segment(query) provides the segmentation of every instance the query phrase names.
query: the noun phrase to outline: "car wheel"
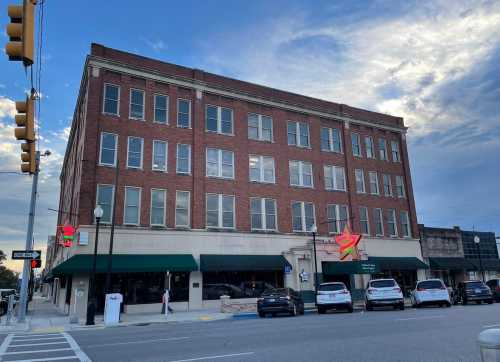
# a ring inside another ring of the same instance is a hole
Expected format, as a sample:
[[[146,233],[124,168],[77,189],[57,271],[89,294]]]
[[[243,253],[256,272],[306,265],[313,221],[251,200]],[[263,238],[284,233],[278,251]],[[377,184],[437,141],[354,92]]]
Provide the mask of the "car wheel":
[[[305,313],[305,308],[303,304],[302,306],[299,313],[300,315],[304,315]]]
[[[405,308],[404,302],[403,304],[402,302],[399,306],[399,310],[404,310]]]
[[[465,297],[462,301],[463,306],[464,305],[467,305],[468,303],[468,301]]]
[[[272,317],[276,317],[276,313],[272,313],[272,315],[271,313]]]
[[[489,304],[493,304],[493,300],[488,300],[487,303]]]
[[[421,304],[417,304],[414,306],[418,309],[421,308]]]
[[[475,302],[477,303],[475,304],[479,305],[483,302],[479,300]]]
[[[318,314],[324,314],[325,311],[324,310],[322,307],[318,306],[317,309]]]
[[[365,309],[368,311],[373,311],[373,305],[372,307],[371,303],[367,302],[366,303]]]
[[[265,313],[261,312],[258,313],[260,318],[265,318]]]
[[[447,308],[449,308],[453,305],[449,302],[448,302],[445,304]]]
[[[348,310],[347,308],[348,313],[353,313],[353,306],[352,305],[348,306]]]

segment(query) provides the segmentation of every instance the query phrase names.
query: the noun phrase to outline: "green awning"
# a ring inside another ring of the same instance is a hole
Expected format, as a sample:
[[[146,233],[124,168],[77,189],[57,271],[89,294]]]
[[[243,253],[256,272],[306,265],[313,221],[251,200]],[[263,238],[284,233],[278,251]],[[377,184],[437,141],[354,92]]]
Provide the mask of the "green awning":
[[[480,259],[468,259],[473,265],[473,270],[494,271],[500,271],[500,259],[481,259],[481,261],[478,260]]]
[[[200,270],[204,272],[225,271],[284,271],[286,265],[290,267],[290,265],[286,259],[281,255],[200,255]]]
[[[430,268],[436,270],[474,270],[475,268],[474,264],[470,261],[464,258],[456,257],[430,257],[429,262]]]
[[[421,260],[415,257],[370,257],[367,259],[371,262],[378,264],[381,270],[407,270],[428,269],[428,265]]]
[[[149,272],[184,271],[194,271],[198,269],[196,262],[191,254],[172,254],[156,255],[134,254],[114,254],[112,257],[112,272],[119,273]],[[77,254],[53,268],[52,275],[61,275],[79,273],[90,273],[93,263],[93,254]],[[96,272],[103,273],[107,271],[108,263],[108,255],[101,255],[97,255]]]
[[[365,261],[356,261],[322,262],[322,270],[323,274],[329,275],[350,274],[371,274],[376,273],[380,271],[379,265],[371,261],[363,260]]]

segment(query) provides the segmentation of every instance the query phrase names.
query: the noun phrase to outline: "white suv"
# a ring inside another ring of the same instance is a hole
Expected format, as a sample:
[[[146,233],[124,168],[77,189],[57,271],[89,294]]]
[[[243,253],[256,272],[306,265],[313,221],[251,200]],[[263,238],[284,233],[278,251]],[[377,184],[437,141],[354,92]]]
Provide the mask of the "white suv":
[[[396,309],[404,310],[404,298],[400,287],[394,279],[375,279],[368,282],[368,283],[365,295],[365,305],[367,311],[372,311],[374,306],[392,306]]]
[[[446,305],[447,307],[451,307],[451,303],[449,291],[444,284],[442,280],[438,279],[428,279],[430,280],[421,281],[417,282],[415,289],[412,292],[411,298],[412,300],[412,305],[417,308],[426,305],[435,304],[441,306]]]
[[[316,301],[317,309],[319,314],[324,314],[327,310],[332,309],[346,309],[349,313],[353,313],[353,308],[351,295],[349,291],[346,287],[344,283],[340,282],[331,282],[329,283],[324,283],[320,284],[318,289],[318,293],[316,297]]]

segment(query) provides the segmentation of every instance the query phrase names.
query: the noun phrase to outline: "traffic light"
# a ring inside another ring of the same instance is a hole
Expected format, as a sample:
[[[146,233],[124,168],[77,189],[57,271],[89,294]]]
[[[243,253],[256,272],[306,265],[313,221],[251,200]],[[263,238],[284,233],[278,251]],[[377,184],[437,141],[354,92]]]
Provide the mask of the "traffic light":
[[[15,128],[15,135],[16,139],[21,140],[25,140],[29,142],[35,141],[34,116],[34,101],[31,97],[27,97],[26,101],[16,101],[16,109],[18,113],[15,116],[16,125],[20,126]]]
[[[33,65],[34,43],[34,11],[36,0],[23,0],[23,5],[9,5],[8,10],[8,15],[11,20],[6,29],[10,41],[5,45],[5,51],[11,61],[22,61],[25,66]]]
[[[31,262],[31,269],[40,268],[41,266],[41,259],[32,259]]]
[[[23,152],[21,155],[21,159],[23,163],[21,165],[21,171],[27,173],[34,174],[36,171],[36,157],[35,142],[28,143],[26,142],[21,145],[21,147]]]

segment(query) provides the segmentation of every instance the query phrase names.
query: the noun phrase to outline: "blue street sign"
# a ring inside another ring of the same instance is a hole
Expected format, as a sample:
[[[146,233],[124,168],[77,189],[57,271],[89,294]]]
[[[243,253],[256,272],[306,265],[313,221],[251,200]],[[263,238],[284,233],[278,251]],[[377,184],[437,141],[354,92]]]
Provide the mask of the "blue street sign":
[[[284,271],[286,274],[290,274],[292,271],[292,266],[287,264],[288,265],[285,265]]]

